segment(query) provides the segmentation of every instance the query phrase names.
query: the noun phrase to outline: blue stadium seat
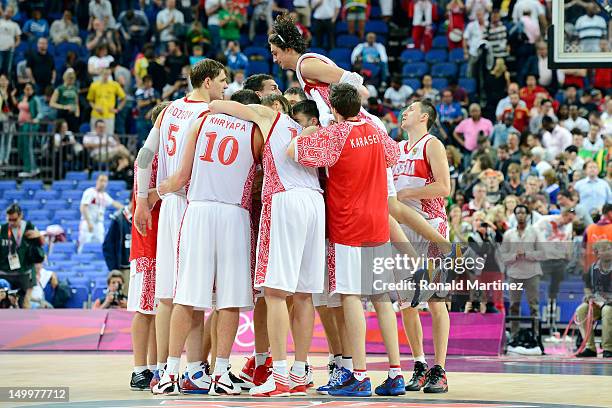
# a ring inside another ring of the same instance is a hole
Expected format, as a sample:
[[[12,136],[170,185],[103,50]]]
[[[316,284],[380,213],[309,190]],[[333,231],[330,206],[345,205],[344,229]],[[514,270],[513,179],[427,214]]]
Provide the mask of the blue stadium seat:
[[[402,73],[404,77],[415,78],[419,78],[428,73],[429,71],[429,64],[422,62],[416,63],[408,63],[403,66]]]
[[[60,191],[69,190],[76,187],[76,182],[73,180],[57,180],[53,182],[52,187],[55,191],[56,190]]]
[[[448,58],[449,62],[459,63],[463,63],[465,61],[464,54],[464,50],[461,48],[456,48],[452,50],[451,50]]]
[[[74,210],[70,209],[71,210],[60,210],[56,211],[52,221],[55,223],[62,224],[68,221],[78,220],[80,217],[80,213],[78,210]]]
[[[128,190],[124,190],[122,191],[118,191],[113,198],[118,201],[123,201],[130,200],[131,198],[131,192]]]
[[[351,56],[352,50],[345,48],[335,48],[330,50],[329,54],[329,58],[335,62],[337,64],[340,62],[347,63],[351,64]]]
[[[128,187],[127,186],[126,182],[123,180],[110,180],[108,183],[107,189],[110,190],[115,191],[120,190],[124,190]]]
[[[348,25],[346,21],[337,21],[335,27],[335,31],[337,35],[345,33],[348,33]]]
[[[87,180],[88,178],[88,173],[86,172],[78,172],[70,171],[72,172],[67,172],[66,175],[65,179],[68,180]]]
[[[57,264],[64,270],[69,271],[73,269],[74,268],[78,267],[78,262],[73,261],[69,260],[65,260]]]
[[[43,184],[42,180],[24,180],[21,184],[21,189],[27,191],[34,191],[43,189]]]
[[[71,51],[78,55],[79,55],[80,51],[80,48],[78,44],[67,42],[61,42],[63,43],[58,44],[56,48],[55,49],[55,55],[60,56],[62,56],[64,60],[65,59],[66,55],[69,51]]]
[[[445,78],[432,78],[432,87],[440,91],[441,91],[447,88],[448,84],[448,80]]]
[[[42,205],[40,201],[38,200],[24,200],[19,203],[23,211],[37,210],[40,209]]]
[[[76,190],[67,190],[62,192],[62,198],[72,201],[80,202],[81,199],[83,195],[83,190],[78,190],[74,189]]]
[[[373,32],[377,34],[382,34],[387,35],[389,31],[389,30],[388,26],[386,22],[381,20],[371,20],[366,22],[365,31],[368,32]]]
[[[87,254],[80,253],[82,254],[73,254],[71,258],[74,261],[76,261],[82,264],[86,264],[92,261],[96,258],[95,254],[89,253],[85,253]]]
[[[366,70],[370,72],[370,78],[377,78],[380,73],[381,68],[380,65],[363,62],[362,67],[363,70]]]
[[[459,69],[459,76],[462,77],[467,77],[467,71],[468,65],[466,61],[465,63],[461,64],[460,68]]]
[[[92,294],[92,302],[105,296],[106,294],[107,284],[106,279],[99,279],[95,280],[95,286],[96,286]]]
[[[72,221],[68,221],[63,223],[63,226],[66,232],[72,235],[73,239],[79,238],[78,237],[80,221],[80,216],[79,219],[76,219]],[[76,249],[73,251],[76,252]]]
[[[54,190],[37,190],[34,195],[34,199],[45,200],[45,201],[52,200],[59,198],[59,192]]]
[[[255,59],[262,59],[266,61],[270,61],[272,57],[270,51],[267,47],[257,46],[249,46],[242,51],[250,60]]]
[[[71,254],[69,255],[75,254],[77,250],[77,246],[76,243],[72,242],[56,242],[58,243],[54,243],[52,249],[52,253],[62,253]]]
[[[268,61],[250,61],[247,71],[246,75],[247,77],[254,74],[261,74],[263,73],[268,74],[270,70],[270,65]]]
[[[409,63],[420,62],[424,61],[424,54],[421,50],[415,49],[407,49],[402,52],[400,56],[400,60],[405,63]]]
[[[49,218],[51,217],[51,213],[49,210],[43,209],[41,210],[29,210],[27,213],[27,217],[31,219],[37,219],[39,220]]]
[[[90,124],[88,123],[82,123],[79,128],[79,133],[85,134],[86,133],[90,132],[91,128]]]
[[[108,178],[109,174],[107,171],[95,171],[91,173],[91,180],[95,182],[100,175],[106,175]]]
[[[77,189],[83,191],[88,188],[93,187],[95,187],[96,183],[95,179],[93,180],[83,180],[79,181],[77,185]]]
[[[336,40],[336,47],[343,48],[348,48],[352,50],[352,49],[360,43],[360,41],[358,37],[354,35],[344,34],[346,35],[339,35]]]
[[[72,287],[72,295],[64,307],[69,308],[83,308],[85,302],[87,302],[89,293],[87,288],[83,286]]]
[[[347,71],[352,71],[352,64],[349,62],[351,61],[341,61],[336,63],[338,66],[339,67]]]
[[[436,36],[433,38],[432,47],[435,49],[441,49],[445,50],[448,49],[448,41],[446,35],[439,35],[441,36]]]
[[[402,81],[403,83],[404,84],[409,86],[415,91],[421,87],[421,81],[415,78],[407,78]]]
[[[452,63],[440,63],[432,66],[431,75],[437,77],[447,77],[445,78],[453,77],[457,75],[457,68],[456,64]]]
[[[17,184],[15,180],[0,180],[0,191],[12,190],[16,190],[17,188]]]
[[[458,81],[458,85],[463,88],[465,89],[468,94],[473,94],[476,90],[476,80],[472,78],[460,78]]]
[[[8,190],[10,191],[5,191],[3,197],[4,199],[12,202],[15,201],[21,201],[26,199],[27,195],[28,194],[24,191],[20,190]]]
[[[86,243],[82,246],[81,253],[84,254],[101,254],[102,252],[102,244],[100,243]]]
[[[381,7],[377,6],[372,6],[370,9],[369,19],[377,19],[381,17],[382,16]]]
[[[52,210],[53,211],[64,210],[68,208],[68,204],[66,200],[59,198],[61,199],[53,200],[49,200],[44,203],[44,209]]]
[[[308,53],[313,53],[320,54],[325,56],[329,56],[327,50],[326,50],[322,48],[314,47],[312,47],[307,50]]]
[[[28,220],[40,231],[46,230],[47,227],[52,224],[51,220],[47,218],[43,218],[39,219],[32,218]]]
[[[60,252],[55,252],[53,253],[48,255],[48,261],[54,264],[59,263],[68,259],[68,257],[66,253]]]
[[[429,63],[430,64],[435,64],[439,63],[446,62],[448,57],[446,52],[445,50],[437,49],[433,49],[425,54],[425,61]]]

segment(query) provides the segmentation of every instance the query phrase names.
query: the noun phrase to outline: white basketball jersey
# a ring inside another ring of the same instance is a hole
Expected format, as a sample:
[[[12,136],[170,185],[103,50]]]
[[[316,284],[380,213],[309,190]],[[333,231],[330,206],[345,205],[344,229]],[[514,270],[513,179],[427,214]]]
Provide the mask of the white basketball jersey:
[[[180,167],[188,132],[194,122],[208,110],[208,103],[204,102],[190,100],[186,97],[173,101],[164,112],[160,125],[160,142],[158,155],[159,159],[157,177],[157,186],[178,171]],[[186,194],[186,187],[174,193],[185,197]]]
[[[263,162],[264,176],[262,192],[262,202],[269,202],[273,194],[284,191],[296,188],[306,188],[318,191],[322,191],[319,183],[317,169],[300,165],[287,155],[287,149],[291,140],[297,136],[302,131],[302,127],[287,115],[282,113],[278,113],[264,147],[263,154]]]
[[[251,192],[256,169],[256,164],[254,159],[253,142],[255,128],[252,122],[246,121],[224,114],[206,116],[198,136],[188,196],[188,201],[212,201],[236,205],[250,210],[252,198]]]
[[[398,162],[393,168],[393,174],[395,185],[397,191],[408,188],[417,188],[432,184],[435,180],[432,173],[430,164],[427,158],[426,150],[428,142],[435,137],[427,133],[411,147],[408,141],[402,141],[399,143],[400,155]],[[409,205],[422,215],[425,219],[430,220],[438,218],[447,219],[444,201],[443,197],[432,199],[410,199],[405,201],[404,204]]]

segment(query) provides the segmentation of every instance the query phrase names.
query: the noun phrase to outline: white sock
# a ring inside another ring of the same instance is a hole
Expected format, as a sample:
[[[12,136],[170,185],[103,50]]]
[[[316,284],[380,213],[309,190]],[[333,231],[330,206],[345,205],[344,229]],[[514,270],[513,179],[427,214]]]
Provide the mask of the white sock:
[[[335,357],[334,355],[330,353],[328,356],[328,363],[330,364],[336,361],[334,359]]]
[[[157,368],[156,368],[160,374],[161,376],[161,374],[164,370],[165,366],[165,363],[161,362],[157,362]]]
[[[166,372],[170,374],[177,375],[178,375],[180,367],[180,357],[168,357],[167,364]]]
[[[306,362],[300,361],[295,361],[291,369],[291,373],[298,377],[304,377],[306,374]]]
[[[334,358],[334,362],[338,368],[339,368],[343,367],[342,360],[342,356],[340,355],[335,355]]]
[[[153,364],[150,364],[149,366],[148,364],[148,368],[152,373],[156,368],[157,367]]]
[[[229,365],[229,359],[227,358],[216,357],[215,364],[215,366],[213,375],[214,377],[223,375],[228,369]]]
[[[146,366],[134,366],[133,371],[136,374],[138,374],[143,372],[149,367],[145,365]]]
[[[342,356],[342,367],[343,367],[352,372],[353,370],[353,366],[352,357],[346,357]]]
[[[426,360],[424,355],[419,355],[421,356],[413,357],[413,359],[416,363],[418,361],[424,364],[428,364],[426,362]]]
[[[194,362],[188,362],[187,364],[187,368],[186,370],[189,375],[194,374],[202,370],[201,363],[202,365],[202,361],[196,361]]]
[[[363,381],[367,376],[367,371],[365,370],[353,370],[353,375],[357,381]]]
[[[258,367],[265,364],[266,361],[269,356],[269,353],[267,352],[263,353],[256,353],[255,356],[255,367]]]
[[[279,361],[273,361],[273,372],[283,377],[288,377],[287,365],[287,361],[286,360],[283,360]]]
[[[390,366],[389,371],[389,378],[393,379],[402,374],[401,367],[399,366]]]

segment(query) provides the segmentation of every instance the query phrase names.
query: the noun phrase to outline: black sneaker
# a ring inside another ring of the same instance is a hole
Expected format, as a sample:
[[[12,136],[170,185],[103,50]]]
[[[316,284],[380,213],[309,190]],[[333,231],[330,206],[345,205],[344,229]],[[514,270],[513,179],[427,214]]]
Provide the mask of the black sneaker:
[[[588,348],[586,348],[580,353],[576,354],[576,357],[584,358],[591,357],[597,357],[597,352]]]
[[[405,390],[408,391],[419,391],[425,384],[427,380],[427,376],[428,368],[427,364],[423,363],[419,361],[415,361],[413,374],[411,378],[407,383]]]
[[[612,351],[604,350],[603,353],[603,358],[612,358]]]
[[[443,393],[448,392],[448,388],[446,374],[445,370],[439,365],[434,365],[427,373],[427,382],[423,388],[424,393]]]
[[[150,389],[150,383],[153,377],[153,373],[148,369],[147,369],[140,373],[136,373],[132,372],[131,380],[130,385],[131,390],[136,391],[145,391]]]
[[[240,387],[241,390],[249,390],[251,387],[246,384],[242,379],[236,376],[230,371],[229,372],[229,377],[232,383],[235,384]]]

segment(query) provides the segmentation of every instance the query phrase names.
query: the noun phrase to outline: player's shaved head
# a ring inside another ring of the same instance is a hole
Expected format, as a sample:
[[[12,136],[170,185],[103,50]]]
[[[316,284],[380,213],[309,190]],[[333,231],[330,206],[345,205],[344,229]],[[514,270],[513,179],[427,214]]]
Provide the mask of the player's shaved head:
[[[339,84],[335,84],[331,86],[330,101],[331,107],[344,118],[349,118],[357,116],[361,108],[361,96],[358,90],[352,85],[345,83],[341,83]]]
[[[247,89],[243,89],[236,92],[231,96],[231,100],[247,105],[250,104],[260,104],[261,100],[255,91]]]
[[[265,96],[261,101],[261,104],[268,107],[286,114],[290,112],[290,104],[284,96],[275,94]]]

